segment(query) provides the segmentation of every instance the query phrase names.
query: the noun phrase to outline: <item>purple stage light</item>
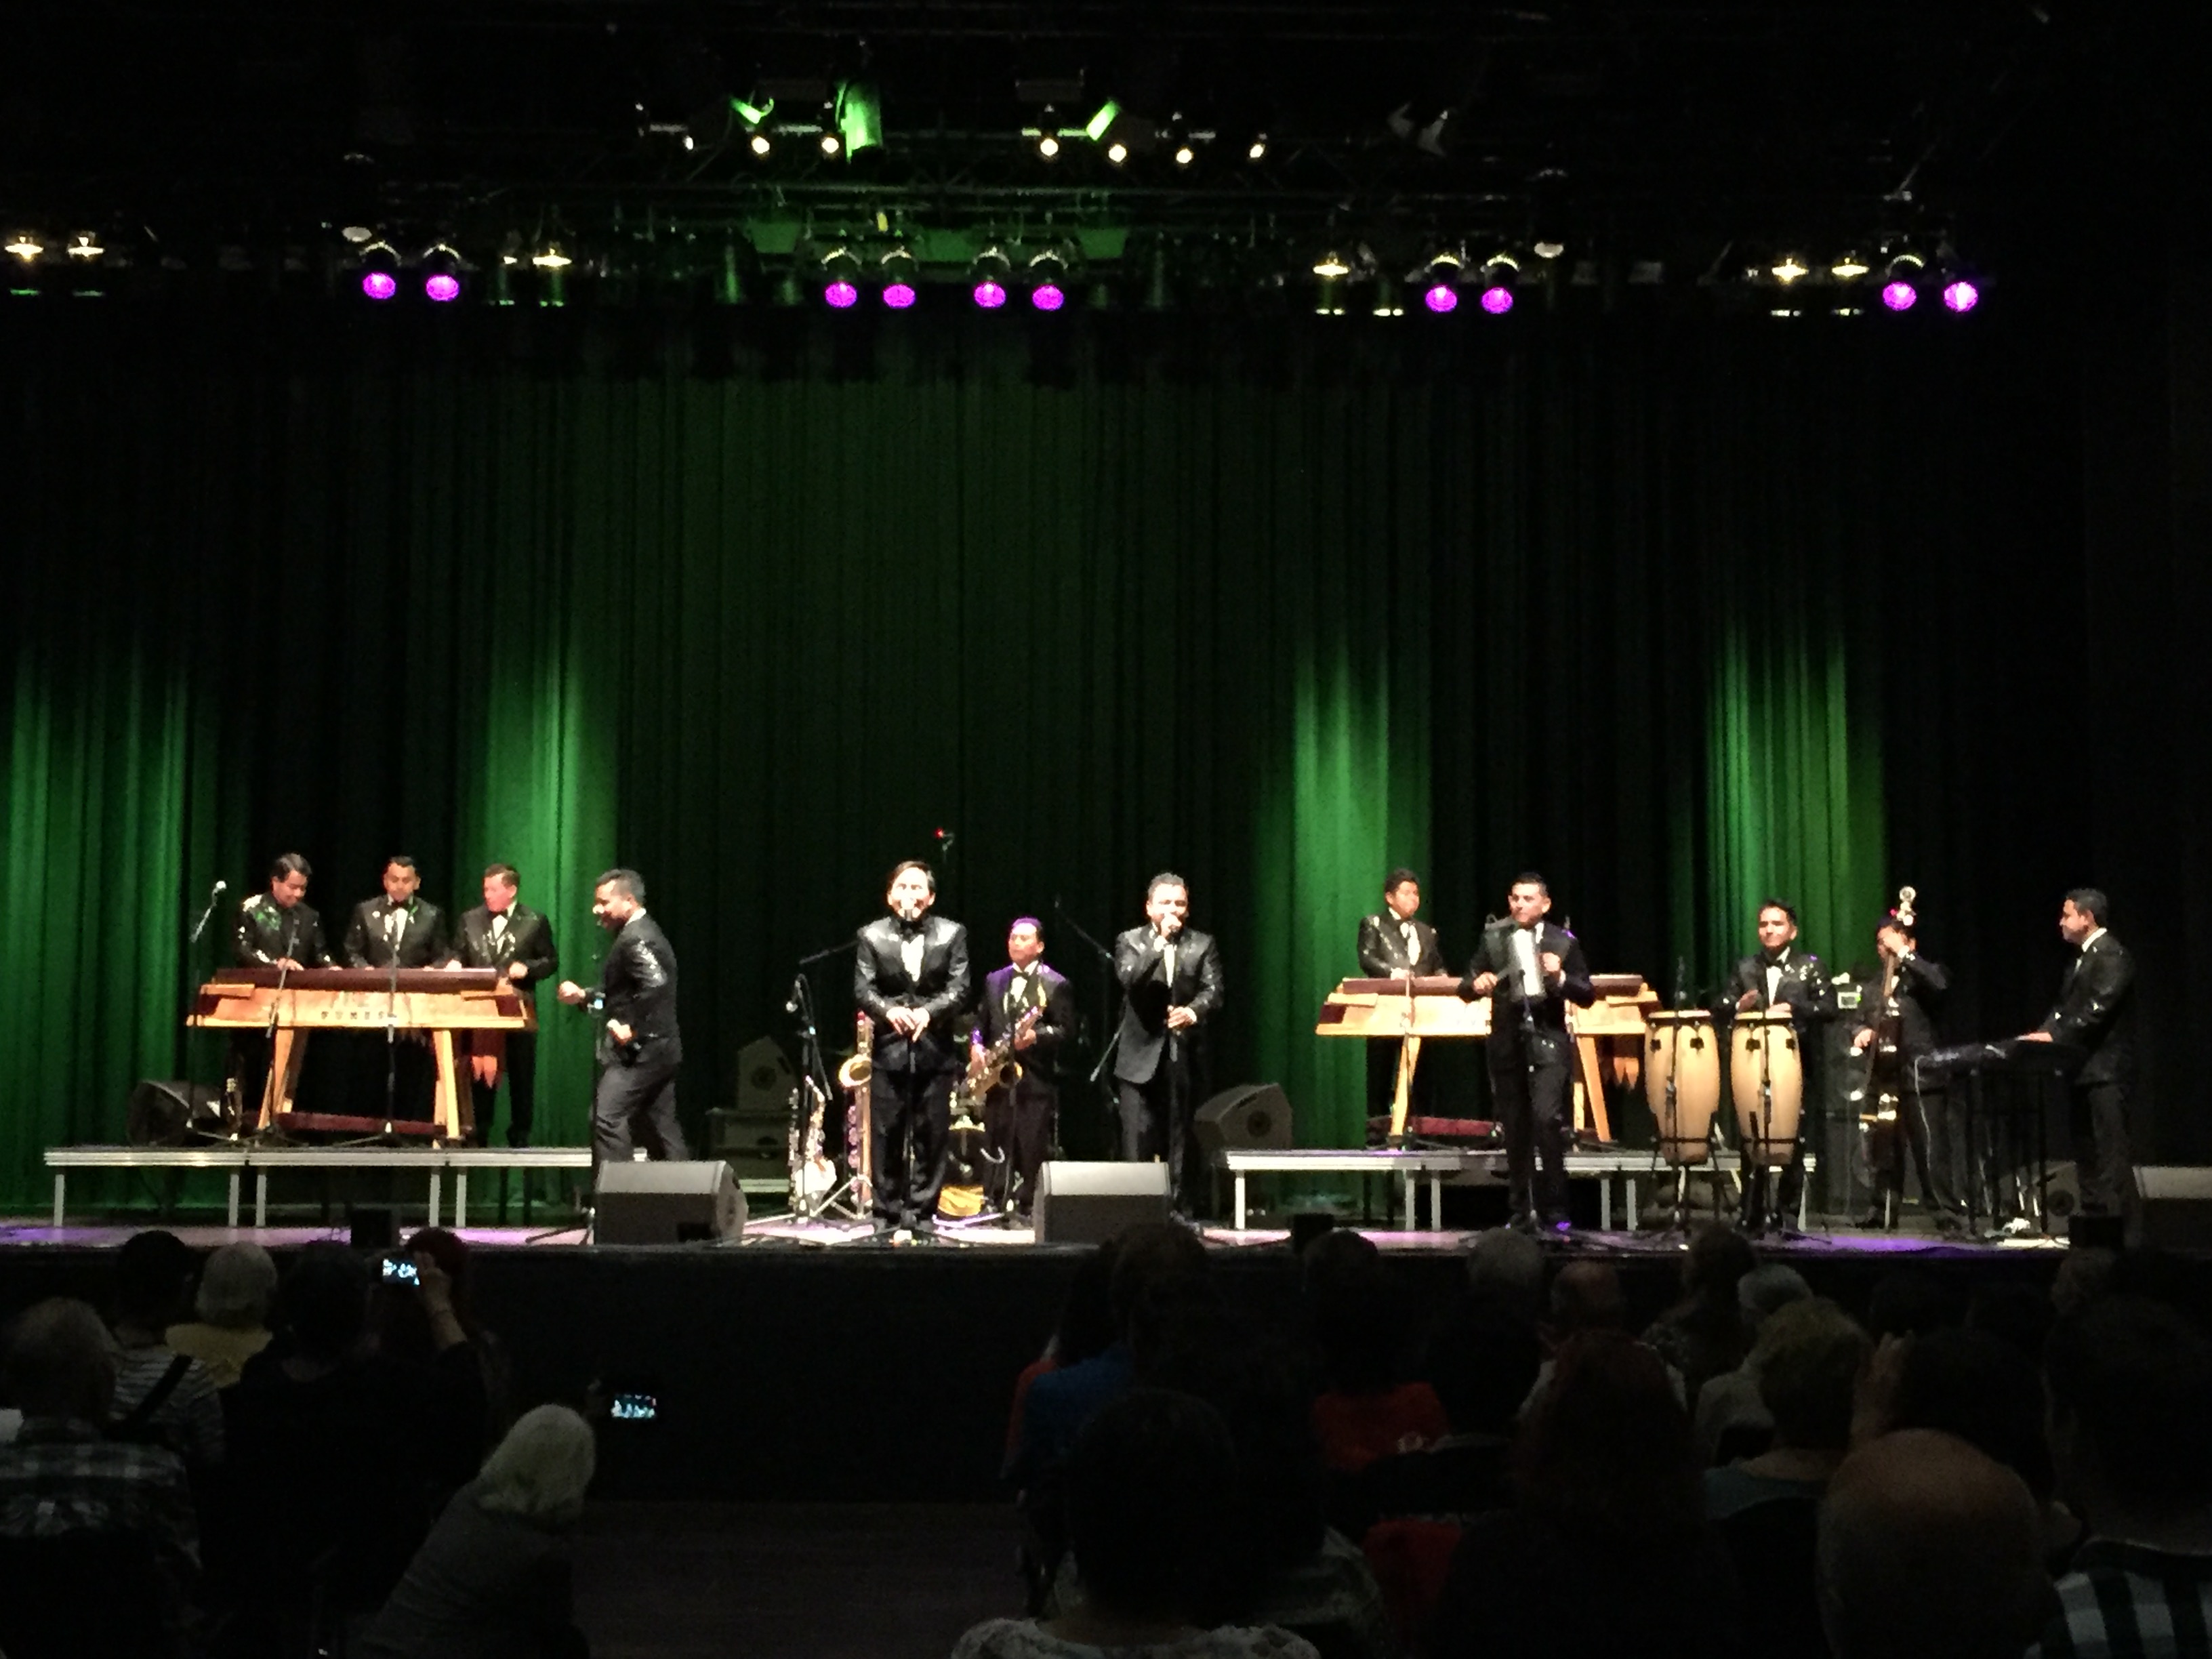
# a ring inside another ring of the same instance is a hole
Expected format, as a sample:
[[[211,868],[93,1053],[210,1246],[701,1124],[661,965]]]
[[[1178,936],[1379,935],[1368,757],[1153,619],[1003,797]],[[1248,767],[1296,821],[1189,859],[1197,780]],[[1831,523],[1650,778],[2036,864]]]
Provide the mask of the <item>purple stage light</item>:
[[[830,307],[842,310],[852,307],[858,302],[859,292],[855,284],[841,278],[829,283],[823,289],[823,299]]]
[[[457,277],[450,274],[441,272],[431,275],[425,281],[424,292],[427,298],[433,302],[447,303],[458,300],[461,292],[461,284]]]
[[[1973,309],[1978,304],[1980,296],[1977,286],[1967,279],[1957,278],[1946,284],[1942,292],[1942,301],[1948,309],[1957,314],[1962,314]]]
[[[886,285],[882,291],[883,302],[887,307],[901,310],[911,307],[915,302],[917,296],[915,288],[906,283],[895,281]]]
[[[1492,285],[1481,294],[1480,304],[1486,312],[1495,316],[1501,316],[1510,311],[1515,302],[1511,290],[1501,285]]]
[[[1917,302],[1918,296],[1917,289],[1909,283],[1900,280],[1892,280],[1882,288],[1881,296],[1884,306],[1893,313],[1901,313],[1911,309]]]
[[[1032,305],[1040,311],[1056,312],[1065,304],[1065,293],[1056,283],[1047,282],[1034,289],[1030,295]]]
[[[398,290],[395,277],[390,272],[382,270],[370,270],[363,274],[361,283],[362,292],[370,300],[379,301],[388,301],[394,297]]]
[[[973,301],[977,307],[988,310],[994,310],[1003,307],[1006,301],[1006,290],[997,281],[987,277],[976,283],[972,290]]]
[[[1439,315],[1449,313],[1455,309],[1458,303],[1457,291],[1449,283],[1439,283],[1430,287],[1425,293],[1424,303],[1431,313]]]

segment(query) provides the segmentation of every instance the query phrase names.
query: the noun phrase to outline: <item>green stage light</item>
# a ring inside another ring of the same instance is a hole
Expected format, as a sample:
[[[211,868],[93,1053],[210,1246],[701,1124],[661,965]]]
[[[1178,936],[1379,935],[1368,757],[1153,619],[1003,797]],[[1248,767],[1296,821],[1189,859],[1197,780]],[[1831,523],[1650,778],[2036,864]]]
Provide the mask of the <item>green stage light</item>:
[[[1117,102],[1109,100],[1103,103],[1085,125],[1084,131],[1095,143],[1102,140],[1121,114],[1121,108]]]
[[[775,100],[765,100],[762,104],[755,105],[741,98],[733,97],[731,100],[731,110],[748,130],[757,130],[769,118],[775,110]]]
[[[883,128],[879,92],[872,82],[855,81],[840,84],[835,102],[835,118],[848,159],[882,144]]]

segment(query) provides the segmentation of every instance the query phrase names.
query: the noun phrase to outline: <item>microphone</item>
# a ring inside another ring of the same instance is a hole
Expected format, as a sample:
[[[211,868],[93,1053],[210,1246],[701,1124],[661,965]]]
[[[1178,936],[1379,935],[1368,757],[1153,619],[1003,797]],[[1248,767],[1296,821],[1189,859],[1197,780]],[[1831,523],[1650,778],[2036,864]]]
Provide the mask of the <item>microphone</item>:
[[[210,920],[219,896],[227,890],[227,882],[219,878],[214,882],[210,891],[206,905],[194,926],[190,935],[190,943],[197,945]]]
[[[806,989],[805,976],[801,975],[794,977],[786,1004],[786,1012],[793,1014],[799,1013]]]
[[[1678,956],[1674,995],[1674,1006],[1678,1010],[1686,1009],[1689,1006],[1689,994],[1686,972],[1686,957]]]
[[[939,826],[934,832],[934,837],[938,844],[940,854],[949,855],[953,849],[956,838],[955,831]]]

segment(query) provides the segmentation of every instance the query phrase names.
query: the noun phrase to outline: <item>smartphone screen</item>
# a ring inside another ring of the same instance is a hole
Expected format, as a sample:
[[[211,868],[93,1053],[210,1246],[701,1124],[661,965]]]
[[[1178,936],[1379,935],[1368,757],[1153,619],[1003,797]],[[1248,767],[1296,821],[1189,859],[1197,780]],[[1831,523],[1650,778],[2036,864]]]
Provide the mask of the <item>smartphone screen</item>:
[[[653,1395],[641,1393],[618,1393],[613,1396],[611,1414],[613,1419],[620,1421],[647,1421],[657,1419],[657,1400]]]
[[[419,1268],[412,1259],[402,1256],[386,1256],[382,1262],[382,1279],[384,1283],[410,1288],[419,1288]]]

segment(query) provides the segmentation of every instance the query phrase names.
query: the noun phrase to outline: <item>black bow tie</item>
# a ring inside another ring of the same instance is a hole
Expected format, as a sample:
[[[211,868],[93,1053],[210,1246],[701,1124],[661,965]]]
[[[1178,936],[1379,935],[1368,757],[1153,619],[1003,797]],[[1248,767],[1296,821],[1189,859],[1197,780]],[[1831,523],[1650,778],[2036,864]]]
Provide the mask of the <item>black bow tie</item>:
[[[923,930],[922,920],[908,921],[902,917],[894,916],[895,929],[902,940],[909,940],[921,936]]]

